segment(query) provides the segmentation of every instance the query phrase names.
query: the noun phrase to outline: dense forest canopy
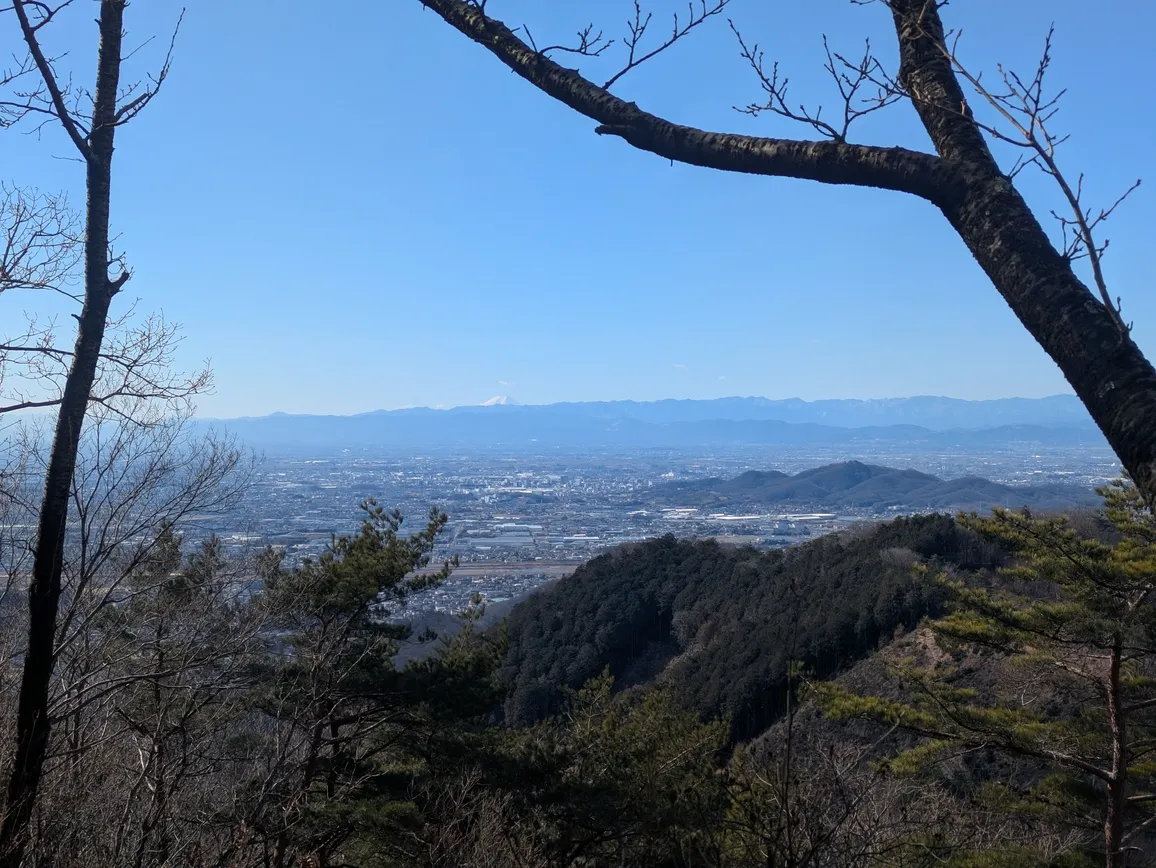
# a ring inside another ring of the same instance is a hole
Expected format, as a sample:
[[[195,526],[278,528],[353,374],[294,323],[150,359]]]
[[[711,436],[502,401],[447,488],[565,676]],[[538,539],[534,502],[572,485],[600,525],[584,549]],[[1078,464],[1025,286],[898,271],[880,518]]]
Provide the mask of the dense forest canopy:
[[[788,665],[800,659],[822,677],[867,654],[899,627],[910,627],[942,607],[942,595],[912,575],[912,564],[921,559],[969,568],[993,566],[997,550],[943,515],[912,517],[818,539],[793,548],[761,552],[748,548],[724,547],[712,541],[679,541],[670,536],[616,550],[586,563],[572,577],[522,603],[508,618],[509,648],[502,672],[514,687],[505,707],[507,722],[522,726],[556,712],[567,688],[577,688],[607,667],[622,687],[659,678],[703,718],[724,717],[732,722],[732,738],[748,738],[767,726],[784,707]]]

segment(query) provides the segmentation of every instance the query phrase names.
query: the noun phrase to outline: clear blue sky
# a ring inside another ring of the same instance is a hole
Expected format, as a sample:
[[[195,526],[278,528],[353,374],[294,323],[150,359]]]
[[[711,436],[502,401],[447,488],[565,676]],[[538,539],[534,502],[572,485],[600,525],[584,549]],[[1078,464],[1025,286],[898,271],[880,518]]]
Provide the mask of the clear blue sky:
[[[896,194],[725,174],[671,164],[594,133],[593,124],[535,91],[414,1],[307,3],[298,0],[197,0],[186,13],[171,77],[157,102],[118,136],[113,225],[136,273],[125,294],[185,325],[185,364],[209,357],[217,375],[217,393],[201,400],[202,415],[225,416],[283,411],[343,413],[400,406],[474,404],[498,393],[532,403],[566,400],[757,395],[810,398],[941,394],[967,398],[1044,395],[1068,390],[1056,368],[1030,339],[938,213],[925,203]],[[1140,0],[959,0],[944,11],[950,23],[964,26],[966,58],[990,74],[996,60],[1030,70],[1050,21],[1058,26],[1052,80],[1069,89],[1060,121],[1072,134],[1063,164],[1086,171],[1095,202],[1102,202],[1152,170],[1156,129],[1150,112],[1156,6]],[[806,131],[778,118],[747,119],[729,108],[760,96],[723,19],[714,19],[689,40],[621,81],[619,93],[677,121],[705,127],[801,137]],[[837,0],[734,0],[732,16],[792,76],[794,98],[812,103],[830,94],[820,66],[823,31],[838,50],[854,52],[868,34],[886,61],[896,53],[885,9]],[[1107,273],[1143,348],[1156,352],[1156,299],[1151,292],[1156,178],[1150,178],[1114,221]],[[526,20],[539,41],[562,39],[590,19],[618,37],[628,12],[628,0],[490,0],[492,13],[512,24]],[[0,135],[5,179],[80,193],[82,171],[56,129],[40,136]],[[167,0],[138,0],[128,9],[129,44],[159,36],[129,62],[142,73],[158,60],[181,5]],[[68,51],[79,81],[91,78],[94,3],[85,1],[45,39],[53,53]],[[861,126],[862,142],[928,147],[909,106],[901,104]],[[1034,203],[1052,204],[1048,189],[1034,182],[1026,190]],[[0,23],[10,48],[15,24],[6,12]],[[664,28],[666,11],[686,4],[654,1]],[[16,299],[5,299],[3,317],[15,319]]]

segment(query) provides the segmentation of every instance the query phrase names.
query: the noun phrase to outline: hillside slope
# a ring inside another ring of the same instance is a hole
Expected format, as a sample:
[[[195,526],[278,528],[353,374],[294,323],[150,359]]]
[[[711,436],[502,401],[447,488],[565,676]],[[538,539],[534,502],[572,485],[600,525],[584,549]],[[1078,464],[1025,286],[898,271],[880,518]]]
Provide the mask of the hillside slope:
[[[991,565],[999,555],[945,516],[933,515],[898,519],[861,532],[830,535],[793,548],[766,552],[664,538],[622,548],[592,560],[569,577],[514,609],[508,621],[510,643],[503,673],[515,687],[504,708],[508,723],[524,726],[556,711],[567,688],[576,688],[608,666],[621,687],[661,679],[704,718],[722,716],[732,721],[732,739],[742,740],[760,732],[774,720],[783,702],[787,663],[800,658],[821,678],[868,654],[899,625],[911,626],[940,607],[939,591],[913,577],[911,565],[918,558],[971,566]]]
[[[812,505],[829,509],[843,507],[934,509],[988,509],[994,504],[1016,509],[1025,506],[1049,510],[1098,505],[1100,499],[1091,489],[1073,485],[1010,486],[974,476],[948,480],[914,470],[890,468],[856,461],[848,461],[810,469],[791,475],[775,471],[748,471],[733,479],[712,478],[668,483],[657,487],[647,495],[654,503],[720,509],[730,506],[761,507],[780,505]]]

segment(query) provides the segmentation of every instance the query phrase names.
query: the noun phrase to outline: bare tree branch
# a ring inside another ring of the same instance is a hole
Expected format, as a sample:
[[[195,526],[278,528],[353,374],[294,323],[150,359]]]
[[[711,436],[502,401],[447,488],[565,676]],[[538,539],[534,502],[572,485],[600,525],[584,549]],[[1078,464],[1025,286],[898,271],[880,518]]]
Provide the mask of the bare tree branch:
[[[51,20],[54,14],[69,4],[67,2],[51,10],[44,4],[36,4],[36,8],[41,11],[41,19],[35,27],[31,24],[26,10],[27,0],[12,0],[13,4],[12,8],[17,16],[24,39],[50,97],[56,116],[82,157],[87,160],[92,158],[92,150],[86,134],[82,132],[65,102],[65,98],[51,63],[44,54],[39,43],[37,31]]]
[[[740,112],[754,116],[768,112],[809,125],[825,137],[841,143],[846,142],[851,124],[860,118],[893,104],[906,96],[901,87],[885,71],[873,54],[868,39],[862,59],[853,63],[842,55],[832,51],[825,35],[823,41],[826,60],[824,67],[836,84],[843,104],[842,117],[837,126],[822,119],[822,104],[813,113],[803,105],[793,110],[787,101],[789,79],[780,76],[778,64],[774,63],[769,73],[765,70],[764,55],[756,43],[748,47],[733,21],[728,21],[740,47],[740,53],[755,73],[768,98],[765,103],[734,108]],[[864,95],[860,92],[867,85],[873,85],[874,93]]]
[[[1018,159],[1009,174],[1014,177],[1027,166],[1035,166],[1056,183],[1072,215],[1064,216],[1053,210],[1049,211],[1061,228],[1063,255],[1072,261],[1087,257],[1101,301],[1121,330],[1127,332],[1131,328],[1122,319],[1118,298],[1114,303],[1103,274],[1102,259],[1109,242],[1097,242],[1094,232],[1141,183],[1138,179],[1111,205],[1095,213],[1083,203],[1083,174],[1072,184],[1058,165],[1056,151],[1070,136],[1052,133],[1049,123],[1057,113],[1066,88],[1049,95],[1045,90],[1045,78],[1052,61],[1053,24],[1046,34],[1041,55],[1031,79],[1026,81],[1014,71],[999,64],[997,68],[1003,90],[993,90],[983,83],[982,76],[969,71],[960,60],[957,48],[962,32],[949,33],[950,45],[943,43],[944,52],[954,69],[1013,131],[1008,133],[991,123],[975,122],[995,139],[1027,150],[1030,155]]]
[[[831,140],[816,142],[708,132],[675,123],[645,111],[533,50],[505,25],[487,14],[478,0],[420,0],[447,23],[548,96],[597,122],[596,133],[617,136],[639,149],[688,164],[727,171],[896,190],[917,195],[936,205],[1028,332],[1057,364],[1150,504],[1156,504],[1156,430],[1148,422],[1156,412],[1156,371],[1121,325],[1118,309],[1109,309],[1099,286],[1090,289],[1074,272],[1071,258],[1057,248],[993,154],[987,132],[975,119],[950,58],[938,0],[880,0],[892,14],[900,61],[893,85],[883,71],[868,64],[862,80],[909,97],[938,156],[904,149],[862,146]],[[835,68],[847,76],[840,93],[847,93],[860,75],[832,51]],[[839,133],[835,122],[822,120]]]
[[[598,57],[613,44],[614,40],[605,40],[602,31],[595,33],[592,24],[587,26],[577,33],[578,41],[576,45],[556,44],[538,48],[528,26],[523,24],[519,29],[525,33],[531,47],[537,52],[547,57],[551,52],[564,52],[589,57]]]
[[[905,192],[935,201],[955,192],[959,180],[952,168],[933,155],[901,148],[883,148],[828,141],[805,141],[708,132],[672,123],[618,97],[573,70],[566,69],[534,49],[501,22],[483,15],[478,6],[461,0],[424,0],[424,4],[501,60],[507,67],[551,96],[598,123],[595,133],[620,137],[636,147],[673,160],[700,166],[764,175],[809,179],[828,183],[868,186]]]
[[[183,20],[186,9],[182,7],[172,33],[166,55],[158,72],[149,75],[149,83],[140,94],[122,103],[118,108],[115,114],[115,124],[120,125],[126,123],[138,115],[159,92],[171,69],[176,40]],[[124,58],[131,57],[135,50]],[[136,88],[135,84],[130,92]]]
[[[639,0],[634,0],[634,18],[627,22],[628,34],[623,40],[628,49],[628,56],[625,65],[603,83],[602,88],[608,90],[627,73],[669,48],[695,28],[710,18],[721,13],[731,0],[713,0],[709,6],[707,0],[699,0],[697,7],[693,1],[688,3],[687,17],[681,22],[678,13],[674,14],[671,36],[646,53],[640,53],[640,47],[652,17],[652,13],[643,14]]]
[[[63,285],[72,278],[79,259],[82,237],[77,218],[64,195],[44,194],[32,189],[0,183],[0,234],[0,293],[12,289],[49,289],[63,291]]]
[[[160,315],[152,315],[137,323],[131,309],[110,324],[104,348],[99,355],[99,363],[90,402],[115,409],[119,398],[147,399],[162,403],[173,409],[185,406],[195,396],[209,392],[213,386],[209,367],[191,372],[173,370],[174,354],[182,339],[179,325],[168,322]],[[7,393],[8,402],[0,405],[0,413],[56,406],[60,404],[74,353],[54,345],[54,328],[39,326],[31,320],[20,341],[0,344],[0,386],[7,385],[0,397]],[[135,424],[141,423],[130,413],[124,417]]]

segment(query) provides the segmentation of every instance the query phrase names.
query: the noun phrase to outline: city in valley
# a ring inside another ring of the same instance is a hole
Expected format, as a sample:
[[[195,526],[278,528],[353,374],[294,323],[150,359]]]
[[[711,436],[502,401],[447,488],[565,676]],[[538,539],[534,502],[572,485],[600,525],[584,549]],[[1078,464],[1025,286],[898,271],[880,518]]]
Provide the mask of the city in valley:
[[[435,553],[435,562],[456,555],[460,564],[443,586],[414,595],[409,611],[461,612],[478,595],[489,604],[513,599],[573,571],[576,566],[614,546],[666,534],[760,547],[781,547],[862,522],[920,512],[947,511],[945,501],[849,504],[795,497],[780,503],[704,504],[681,492],[678,483],[731,479],[756,470],[791,474],[848,461],[930,474],[946,481],[970,476],[1011,487],[1058,486],[1090,490],[1119,474],[1118,462],[1107,448],[1035,448],[1017,443],[984,451],[958,449],[914,454],[886,446],[848,456],[845,450],[720,448],[705,454],[659,449],[583,453],[558,450],[524,453],[345,449],[314,456],[298,454],[264,455],[242,506],[227,514],[196,516],[187,528],[189,538],[217,533],[233,551],[274,544],[295,561],[321,554],[334,534],[353,532],[359,525],[359,504],[369,498],[404,513],[407,525],[423,520],[433,505],[447,513],[450,520]],[[1000,505],[1018,508],[1014,493]]]

